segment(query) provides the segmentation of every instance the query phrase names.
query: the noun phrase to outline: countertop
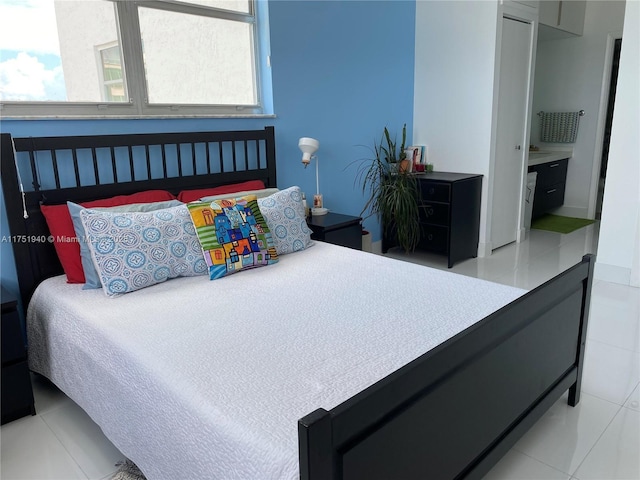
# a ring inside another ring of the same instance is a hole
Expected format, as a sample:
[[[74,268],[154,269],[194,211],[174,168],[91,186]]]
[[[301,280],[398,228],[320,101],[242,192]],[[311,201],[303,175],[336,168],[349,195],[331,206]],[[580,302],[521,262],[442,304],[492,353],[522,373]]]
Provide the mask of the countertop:
[[[573,157],[572,156],[572,151],[554,151],[546,150],[544,151],[540,150],[538,151],[529,151],[528,156],[528,166],[533,166],[549,162],[551,162]]]

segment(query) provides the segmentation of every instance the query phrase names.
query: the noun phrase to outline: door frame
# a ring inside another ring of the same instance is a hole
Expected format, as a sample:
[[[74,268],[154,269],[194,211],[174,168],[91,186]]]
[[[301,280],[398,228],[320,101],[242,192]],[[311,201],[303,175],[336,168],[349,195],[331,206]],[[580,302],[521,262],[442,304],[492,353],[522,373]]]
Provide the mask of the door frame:
[[[615,40],[623,38],[622,31],[617,31],[608,34],[601,86],[601,90],[596,130],[596,137],[594,151],[587,215],[588,219],[595,219],[597,204],[597,200],[600,172],[602,161],[602,155],[604,144],[604,136],[609,96],[610,84],[615,45]],[[606,180],[605,182],[605,191],[606,189]]]

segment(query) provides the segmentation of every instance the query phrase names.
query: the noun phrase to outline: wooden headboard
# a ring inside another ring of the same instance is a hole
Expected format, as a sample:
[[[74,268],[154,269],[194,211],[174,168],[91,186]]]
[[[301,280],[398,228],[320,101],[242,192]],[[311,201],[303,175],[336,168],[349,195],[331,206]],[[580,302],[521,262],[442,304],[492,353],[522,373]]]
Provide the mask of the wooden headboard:
[[[25,306],[37,286],[44,279],[64,273],[52,243],[48,239],[50,233],[40,209],[40,204],[60,204],[71,200],[76,203],[154,189],[167,190],[175,194],[183,190],[211,187],[251,180],[262,180],[266,187],[276,187],[276,172],[274,127],[266,127],[262,130],[170,133],[14,138],[8,133],[1,134],[1,178],[21,296]]]

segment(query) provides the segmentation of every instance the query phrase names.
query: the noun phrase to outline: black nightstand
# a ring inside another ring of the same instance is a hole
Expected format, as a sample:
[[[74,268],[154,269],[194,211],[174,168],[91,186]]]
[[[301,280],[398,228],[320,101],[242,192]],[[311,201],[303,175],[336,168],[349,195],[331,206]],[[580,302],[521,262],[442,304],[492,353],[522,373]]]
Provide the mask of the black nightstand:
[[[35,415],[34,400],[30,375],[27,362],[27,351],[18,313],[16,296],[1,288],[1,399],[1,423],[3,424],[30,414]]]
[[[317,216],[310,216],[307,220],[307,224],[312,231],[311,238],[315,240],[322,241],[359,250],[362,250],[362,229],[361,225],[362,217],[357,217],[329,212],[325,215]]]

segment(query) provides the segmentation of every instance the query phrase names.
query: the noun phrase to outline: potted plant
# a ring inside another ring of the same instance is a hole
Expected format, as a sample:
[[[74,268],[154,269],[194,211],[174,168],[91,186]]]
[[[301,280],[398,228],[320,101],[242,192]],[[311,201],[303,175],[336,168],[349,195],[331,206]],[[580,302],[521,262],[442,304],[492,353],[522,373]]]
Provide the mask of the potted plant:
[[[415,176],[411,174],[407,165],[403,166],[402,162],[410,163],[404,151],[406,137],[406,123],[403,127],[401,148],[397,150],[397,143],[385,126],[382,138],[379,143],[374,144],[374,158],[363,159],[356,179],[361,183],[363,193],[368,197],[361,214],[376,215],[381,219],[383,230],[383,250],[386,250],[385,244],[393,240],[407,252],[413,251],[418,243],[420,235],[418,200],[419,195],[418,182]]]
[[[393,141],[387,127],[384,128],[383,137],[382,141],[380,143],[379,148],[384,155],[385,158],[392,168],[392,172],[395,173],[398,171],[402,172],[406,172],[410,170],[411,163],[406,157],[406,151],[405,147],[406,143],[406,123],[403,127],[402,136],[402,142],[399,151],[396,150],[397,143],[394,137]]]

